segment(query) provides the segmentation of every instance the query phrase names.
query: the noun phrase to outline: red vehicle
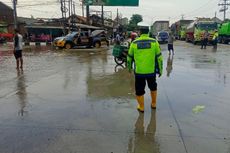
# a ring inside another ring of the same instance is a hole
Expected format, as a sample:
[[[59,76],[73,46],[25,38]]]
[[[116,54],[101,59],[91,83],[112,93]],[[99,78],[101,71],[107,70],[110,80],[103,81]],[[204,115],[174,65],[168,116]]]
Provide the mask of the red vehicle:
[[[40,34],[42,35],[36,35],[38,36],[32,35],[30,36],[30,40],[33,42],[37,42],[35,41],[42,42],[51,42],[52,40],[52,36],[50,35]]]
[[[5,39],[7,41],[13,41],[14,34],[6,33],[0,33],[0,37],[1,39]]]

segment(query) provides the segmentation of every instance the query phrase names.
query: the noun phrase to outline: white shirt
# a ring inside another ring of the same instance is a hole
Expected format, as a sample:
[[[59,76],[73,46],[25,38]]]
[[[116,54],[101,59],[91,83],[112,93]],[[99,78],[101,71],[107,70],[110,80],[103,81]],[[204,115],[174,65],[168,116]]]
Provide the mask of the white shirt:
[[[22,44],[23,40],[23,38],[21,34],[17,34],[18,38],[18,43],[16,47],[15,45],[15,50],[22,50],[23,48]]]

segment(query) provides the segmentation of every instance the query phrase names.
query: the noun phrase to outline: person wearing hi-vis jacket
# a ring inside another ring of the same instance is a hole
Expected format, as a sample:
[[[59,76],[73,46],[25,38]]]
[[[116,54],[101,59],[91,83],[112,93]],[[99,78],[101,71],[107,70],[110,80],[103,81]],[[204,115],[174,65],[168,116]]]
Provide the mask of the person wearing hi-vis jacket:
[[[140,37],[133,41],[130,47],[127,58],[127,64],[129,71],[130,72],[131,72],[134,61],[135,86],[136,94],[136,98],[138,103],[137,110],[141,112],[144,112],[144,98],[146,82],[147,81],[149,89],[150,89],[151,93],[152,102],[151,103],[151,107],[156,110],[157,92],[156,74],[157,75],[161,76],[163,71],[163,59],[160,48],[159,43],[154,39],[149,37],[149,27],[147,26],[139,26],[140,33]]]

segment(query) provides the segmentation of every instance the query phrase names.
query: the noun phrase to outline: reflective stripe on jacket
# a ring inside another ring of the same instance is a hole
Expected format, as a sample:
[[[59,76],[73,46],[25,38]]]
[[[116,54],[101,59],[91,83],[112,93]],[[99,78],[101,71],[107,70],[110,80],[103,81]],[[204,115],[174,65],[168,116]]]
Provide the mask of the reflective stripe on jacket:
[[[160,49],[159,43],[154,39],[150,38],[147,34],[143,34],[143,35],[134,41],[132,43],[129,50],[127,59],[128,69],[130,70],[132,69],[132,65],[133,61],[135,64],[135,68],[134,70],[136,75],[156,75],[156,73],[162,75],[163,69],[163,58]]]

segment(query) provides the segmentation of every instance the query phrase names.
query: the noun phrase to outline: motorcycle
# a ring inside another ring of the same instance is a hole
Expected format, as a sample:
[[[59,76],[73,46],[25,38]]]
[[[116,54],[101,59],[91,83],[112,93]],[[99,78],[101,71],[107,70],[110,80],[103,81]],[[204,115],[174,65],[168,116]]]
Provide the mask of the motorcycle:
[[[127,62],[127,57],[129,48],[129,44],[128,43],[124,43],[122,44],[116,44],[113,49],[114,62],[115,60],[116,64],[121,65],[122,65],[122,64]]]

